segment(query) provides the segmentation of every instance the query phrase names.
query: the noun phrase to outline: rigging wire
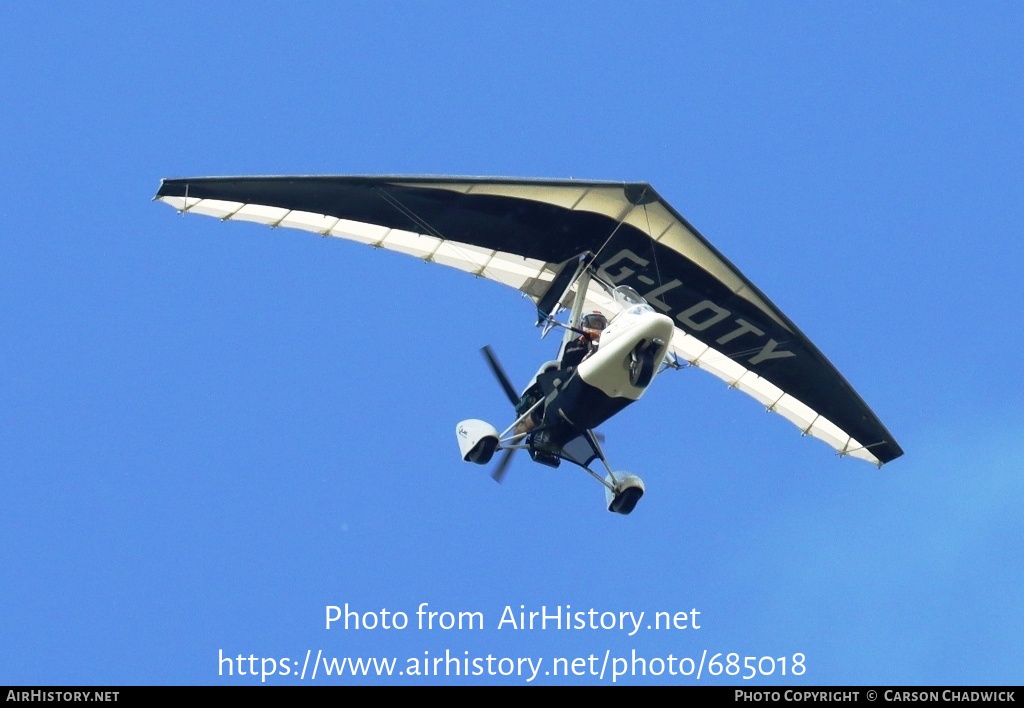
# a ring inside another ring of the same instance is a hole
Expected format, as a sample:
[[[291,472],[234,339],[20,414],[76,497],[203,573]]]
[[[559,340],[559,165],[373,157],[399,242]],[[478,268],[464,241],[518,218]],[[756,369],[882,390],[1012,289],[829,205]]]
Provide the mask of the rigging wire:
[[[646,219],[648,235],[651,241],[652,260],[653,259],[656,271],[658,285],[659,287],[664,284],[660,274],[660,270],[657,257],[657,250],[658,242],[653,236],[646,201],[643,205],[645,218]]]
[[[479,260],[471,256],[469,252],[459,247],[458,243],[446,237],[437,229],[432,226],[410,208],[406,206],[396,197],[386,191],[384,187],[378,187],[376,190],[381,197],[398,211],[423,229],[427,234],[444,242],[447,247],[462,255],[465,260],[470,263],[475,263]],[[498,252],[496,249],[489,249],[490,253],[479,267],[475,275],[479,275],[489,266],[490,262]]]
[[[590,260],[591,263],[596,262],[597,258],[612,239],[622,225],[632,212],[636,205],[635,203],[631,203],[630,207],[623,215],[616,226],[594,255]]]

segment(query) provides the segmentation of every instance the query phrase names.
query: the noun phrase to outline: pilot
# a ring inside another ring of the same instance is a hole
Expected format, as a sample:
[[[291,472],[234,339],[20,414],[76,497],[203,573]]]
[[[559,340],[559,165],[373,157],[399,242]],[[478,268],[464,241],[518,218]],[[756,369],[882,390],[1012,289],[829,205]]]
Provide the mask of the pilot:
[[[582,318],[579,329],[583,331],[578,338],[569,342],[566,346],[559,365],[562,371],[571,371],[583,360],[597,349],[601,333],[606,327],[608,322],[606,317],[597,310]],[[535,404],[543,394],[538,382],[524,393],[516,407],[516,416],[521,416]],[[543,416],[543,409],[539,409],[522,421],[514,429],[515,434],[527,433],[534,429]]]
[[[563,370],[573,369],[597,349],[602,331],[607,327],[608,322],[606,317],[597,310],[584,316],[579,324],[582,331],[579,337],[566,345],[561,361],[561,366]]]

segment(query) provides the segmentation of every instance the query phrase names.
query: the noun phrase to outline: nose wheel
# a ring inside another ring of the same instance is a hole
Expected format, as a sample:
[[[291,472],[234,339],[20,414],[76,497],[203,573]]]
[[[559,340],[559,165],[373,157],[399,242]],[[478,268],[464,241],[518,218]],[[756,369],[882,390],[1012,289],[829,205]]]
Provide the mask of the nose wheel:
[[[659,346],[653,341],[651,342],[641,342],[632,350],[628,362],[630,383],[637,388],[645,388],[650,384],[655,372],[656,365],[655,356]]]

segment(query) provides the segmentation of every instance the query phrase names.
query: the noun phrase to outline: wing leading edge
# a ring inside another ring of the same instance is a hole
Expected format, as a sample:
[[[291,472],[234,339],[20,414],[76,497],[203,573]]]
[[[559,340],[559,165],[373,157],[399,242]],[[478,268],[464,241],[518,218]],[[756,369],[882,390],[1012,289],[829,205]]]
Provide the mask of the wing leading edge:
[[[449,266],[508,285],[538,301],[566,261],[588,251],[596,255],[592,266],[599,277],[612,285],[630,285],[677,324],[673,347],[678,356],[751,396],[796,425],[803,433],[823,440],[839,452],[881,465],[902,455],[902,450],[862,399],[803,333],[648,184],[560,180],[424,177],[309,176],[305,177],[223,177],[163,180],[155,198],[183,212],[296,229],[357,241]],[[613,314],[618,306],[598,288],[588,290],[588,303]]]

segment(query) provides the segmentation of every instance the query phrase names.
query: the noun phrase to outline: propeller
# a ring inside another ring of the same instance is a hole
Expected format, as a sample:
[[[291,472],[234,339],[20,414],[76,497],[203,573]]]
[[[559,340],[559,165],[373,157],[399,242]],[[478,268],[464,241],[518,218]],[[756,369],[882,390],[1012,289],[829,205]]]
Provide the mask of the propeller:
[[[513,407],[517,405],[519,401],[519,397],[508,376],[491,348],[488,344],[481,349],[494,375],[498,380]]]
[[[513,407],[517,406],[519,402],[519,397],[508,376],[491,347],[488,345],[483,347],[481,351],[486,359],[491,370],[501,386]],[[511,463],[517,448],[505,448],[501,457],[495,465],[491,473],[491,477],[496,482],[501,483]],[[604,442],[605,437],[601,432],[591,431],[598,442]]]
[[[489,345],[483,347],[481,351],[486,359],[491,370],[501,386],[513,407],[519,404],[519,397],[507,374]],[[516,448],[504,449],[504,453],[492,471],[491,476],[496,482],[501,483],[513,458]]]
[[[502,482],[516,450],[515,448],[504,449],[504,453],[503,455],[495,466],[491,474],[492,479],[498,483]]]

